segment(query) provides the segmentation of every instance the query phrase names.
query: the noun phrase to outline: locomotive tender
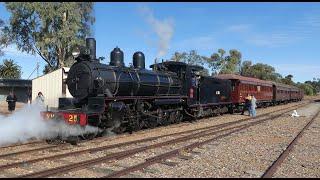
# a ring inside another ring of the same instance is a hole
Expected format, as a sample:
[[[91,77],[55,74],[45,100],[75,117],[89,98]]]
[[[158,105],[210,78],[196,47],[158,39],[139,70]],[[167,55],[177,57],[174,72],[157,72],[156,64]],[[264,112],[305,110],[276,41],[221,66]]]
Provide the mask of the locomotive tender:
[[[246,92],[253,94],[257,97],[258,103],[268,105],[282,102],[274,92],[281,85],[270,82],[266,83],[271,88],[257,88],[262,81],[252,78],[251,80],[238,79],[233,76],[221,76],[213,77],[201,76],[199,73],[204,67],[178,62],[169,61],[151,65],[152,70],[145,69],[145,58],[143,52],[135,52],[133,55],[133,66],[127,68],[124,64],[124,54],[118,47],[114,48],[110,55],[110,64],[108,65],[99,62],[96,58],[96,43],[94,38],[86,38],[87,53],[80,52],[75,59],[76,61],[71,67],[69,71],[66,83],[71,94],[75,98],[59,98],[59,110],[42,112],[42,116],[47,119],[64,120],[67,124],[85,126],[89,125],[97,127],[103,130],[107,130],[119,133],[125,131],[136,131],[140,129],[178,123],[184,119],[194,119],[229,112],[233,113],[234,109],[240,109],[243,104],[246,90],[242,88],[240,93],[239,87],[245,86],[244,84],[249,84],[253,85],[251,91]],[[294,100],[301,100],[302,98],[300,89],[295,89],[299,92]],[[265,99],[261,99],[259,95],[266,90],[268,95]],[[92,138],[98,134],[94,134],[89,136],[81,136],[87,138]],[[291,98],[284,100],[290,102]]]

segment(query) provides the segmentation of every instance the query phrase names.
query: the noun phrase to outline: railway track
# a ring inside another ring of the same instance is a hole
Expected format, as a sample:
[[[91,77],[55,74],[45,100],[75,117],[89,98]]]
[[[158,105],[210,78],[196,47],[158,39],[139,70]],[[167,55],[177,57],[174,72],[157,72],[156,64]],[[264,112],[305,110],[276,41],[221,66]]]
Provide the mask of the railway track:
[[[281,115],[276,115],[272,117],[269,119],[265,119],[255,122],[249,123],[232,131],[201,142],[197,142],[165,153],[146,159],[145,162],[129,167],[119,171],[114,172],[106,176],[102,177],[103,178],[113,178],[122,176],[127,175],[132,172],[139,170],[141,170],[153,164],[162,162],[164,160],[178,156],[182,151],[191,151],[196,148],[202,146],[211,142],[222,138],[245,129],[252,126],[262,123],[268,120],[275,119],[280,117],[284,114],[279,114]],[[289,154],[294,145],[301,136],[304,130],[308,128],[315,119],[319,115],[320,111],[317,112],[317,113],[310,121],[301,131],[294,139],[289,145],[287,148],[267,170],[263,176],[261,177],[266,178],[271,178],[272,176],[280,165]]]
[[[5,146],[0,146],[0,149],[8,148],[22,146],[27,145],[31,145],[40,144],[44,142],[42,141],[28,141],[30,142],[22,143],[18,143],[12,144]]]
[[[131,141],[123,143],[104,146],[73,152],[55,155],[47,157],[40,158],[8,164],[0,166],[0,170],[6,169],[19,166],[23,164],[30,164],[41,161],[46,160],[52,160],[64,157],[78,155],[86,153],[93,153],[106,150],[113,148],[117,148],[121,147],[154,140],[158,139],[161,137],[168,137],[174,135],[188,134],[187,135],[174,139],[146,146],[131,149],[113,153],[109,154],[106,156],[92,159],[87,161],[79,162],[37,172],[23,175],[18,177],[48,177],[54,175],[61,174],[80,169],[87,168],[85,167],[116,159],[123,159],[142,152],[152,149],[184,142],[193,139],[208,138],[208,136],[219,135],[213,138],[205,139],[204,141],[193,143],[187,146],[182,147],[158,156],[149,159],[145,162],[121,171],[113,173],[106,177],[115,177],[123,175],[158,162],[160,162],[167,158],[173,157],[179,154],[180,151],[193,149],[195,148],[237,132],[247,128],[281,116],[283,114],[289,112],[294,108],[305,106],[307,104],[300,104],[288,108],[291,109],[284,112],[279,115],[271,115],[276,112],[272,112],[257,116],[256,118],[248,118],[232,122],[217,125],[209,127],[192,130],[160,136],[137,140],[138,141]],[[268,116],[270,115],[272,117],[256,120],[262,117]],[[243,122],[247,123],[239,124]],[[234,125],[238,126],[230,127]],[[225,133],[220,135],[219,133]]]
[[[319,115],[320,113],[320,109],[311,119],[303,128],[297,135],[290,143],[287,147],[273,163],[269,167],[262,176],[262,178],[272,178],[273,176],[273,175],[281,165],[283,161],[287,158],[292,150],[304,133],[315,120]]]
[[[15,156],[23,154],[52,149],[57,148],[68,146],[68,144],[50,145],[47,144],[43,141],[30,141],[32,142],[24,143],[18,143],[6,146],[0,147],[0,149],[11,148],[19,147],[28,145],[28,146],[32,145],[43,144],[43,147],[38,147],[30,149],[18,151],[16,152],[11,152],[3,154],[0,154],[0,158],[3,158],[11,156]],[[148,140],[156,140],[154,139],[166,137],[174,135],[180,135],[186,133],[190,133],[199,130],[203,130],[211,127],[207,127],[203,128],[199,128],[194,130],[184,131],[183,132],[167,134],[162,136],[153,137]],[[109,139],[109,137],[98,137],[93,140],[89,141],[91,143],[95,144],[99,144],[104,141]],[[225,125],[229,125],[245,121],[251,118],[246,118],[244,119],[243,119],[228,123]],[[257,116],[256,118],[262,117],[273,113],[275,112],[268,112],[270,113],[265,113]],[[134,141],[130,143],[124,145],[128,145],[141,142],[140,140],[138,141]],[[182,126],[188,126],[188,124],[184,124],[182,125],[176,124],[178,128],[178,126],[182,128],[184,127]],[[297,105],[289,106],[292,107],[296,107],[300,105],[298,103]],[[80,144],[88,142],[86,141],[81,141]],[[88,151],[79,151],[79,153],[83,153]],[[148,130],[152,130],[150,129],[149,129],[144,133],[148,133]],[[144,134],[143,132],[139,135]],[[0,171],[1,169],[1,164],[0,166]],[[282,110],[277,110],[280,111]]]

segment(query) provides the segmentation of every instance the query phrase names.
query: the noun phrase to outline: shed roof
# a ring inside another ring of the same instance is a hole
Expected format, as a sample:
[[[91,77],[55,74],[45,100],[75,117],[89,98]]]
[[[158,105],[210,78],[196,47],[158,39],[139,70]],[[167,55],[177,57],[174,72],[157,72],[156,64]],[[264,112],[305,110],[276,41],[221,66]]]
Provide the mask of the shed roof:
[[[33,79],[33,80],[37,79],[46,75],[54,72],[61,69],[62,68],[64,73],[68,73],[70,69],[69,67],[62,67],[46,74],[44,74]]]
[[[4,79],[0,78],[0,87],[30,87],[32,86],[32,82],[31,80],[19,79]]]

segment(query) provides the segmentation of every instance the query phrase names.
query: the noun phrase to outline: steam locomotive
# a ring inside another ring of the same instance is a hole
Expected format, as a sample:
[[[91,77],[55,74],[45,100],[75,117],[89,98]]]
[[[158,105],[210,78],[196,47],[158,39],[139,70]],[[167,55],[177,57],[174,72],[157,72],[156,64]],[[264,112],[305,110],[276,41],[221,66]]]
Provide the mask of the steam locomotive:
[[[139,130],[143,128],[150,128],[174,123],[178,123],[185,119],[192,120],[203,117],[226,113],[228,112],[232,113],[236,110],[241,110],[244,100],[242,97],[236,103],[234,100],[234,94],[237,90],[236,85],[247,82],[239,80],[217,77],[201,76],[200,73],[204,68],[196,65],[191,65],[181,62],[168,61],[154,64],[149,67],[153,70],[145,69],[145,55],[141,52],[135,52],[133,55],[133,65],[129,67],[124,66],[124,55],[120,48],[114,48],[110,55],[110,64],[108,65],[99,62],[96,57],[96,42],[94,38],[86,38],[86,44],[87,52],[81,52],[75,53],[75,58],[76,62],[70,68],[66,82],[69,91],[74,98],[59,98],[59,109],[55,111],[45,111],[41,113],[44,118],[51,119],[62,120],[71,125],[78,125],[82,127],[91,126],[98,127],[104,131],[110,131],[118,133],[126,131],[130,132]],[[266,105],[265,103],[273,104],[281,102],[273,99],[269,101],[262,101],[258,98],[258,104]],[[84,138],[92,138],[98,135],[98,133],[81,136]],[[249,93],[255,94],[259,98],[259,91]],[[301,96],[295,100],[301,100]],[[259,86],[257,82],[255,85]]]

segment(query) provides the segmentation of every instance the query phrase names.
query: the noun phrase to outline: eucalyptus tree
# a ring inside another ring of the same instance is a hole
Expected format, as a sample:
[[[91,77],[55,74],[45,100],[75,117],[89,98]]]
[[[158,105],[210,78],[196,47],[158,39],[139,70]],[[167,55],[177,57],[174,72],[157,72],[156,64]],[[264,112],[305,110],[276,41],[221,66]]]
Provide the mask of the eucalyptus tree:
[[[236,74],[240,73],[241,58],[242,58],[241,52],[235,49],[233,49],[229,50],[229,55],[225,56],[226,52],[226,51],[222,49],[218,49],[218,53],[214,53],[210,56],[211,57],[206,59],[208,64],[208,65],[214,73],[215,74]]]
[[[85,38],[91,34],[91,25],[96,21],[92,14],[93,10],[93,2],[6,2],[5,4],[6,8],[10,14],[9,24],[3,29],[4,35],[14,42],[20,51],[39,55],[46,63],[46,69],[49,71],[65,66],[69,66],[73,63],[72,52],[74,48],[85,44]]]

